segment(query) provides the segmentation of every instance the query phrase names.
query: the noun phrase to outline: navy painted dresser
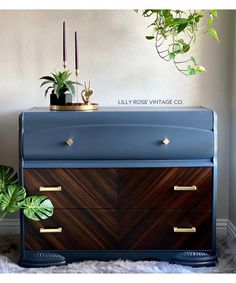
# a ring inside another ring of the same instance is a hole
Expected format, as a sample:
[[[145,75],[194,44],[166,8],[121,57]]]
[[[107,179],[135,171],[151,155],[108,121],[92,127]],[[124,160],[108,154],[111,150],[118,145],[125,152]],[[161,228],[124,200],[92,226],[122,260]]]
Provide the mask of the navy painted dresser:
[[[73,111],[51,111],[45,108],[33,108],[20,114],[20,179],[29,194],[44,195],[48,196],[55,207],[53,217],[42,221],[30,221],[21,214],[21,247],[20,266],[39,266],[58,265],[77,260],[92,259],[110,260],[119,259],[166,260],[170,262],[196,266],[207,266],[214,265],[216,260],[216,187],[217,183],[216,134],[216,115],[212,110],[201,107],[179,108],[116,108],[102,107],[98,110],[85,112]]]

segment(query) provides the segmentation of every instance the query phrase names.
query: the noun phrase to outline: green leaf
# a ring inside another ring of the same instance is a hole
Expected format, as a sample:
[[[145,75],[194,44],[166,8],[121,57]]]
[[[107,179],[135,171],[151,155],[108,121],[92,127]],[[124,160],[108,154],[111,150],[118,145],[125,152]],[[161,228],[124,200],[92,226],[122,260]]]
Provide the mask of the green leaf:
[[[12,167],[8,166],[0,165],[0,194],[8,185],[17,184],[18,182],[18,176],[17,174]]]
[[[190,45],[188,44],[184,44],[182,51],[184,53],[188,52],[190,49]]]
[[[51,86],[49,87],[45,90],[45,98],[47,95],[49,90],[55,88]]]
[[[61,83],[57,84],[54,85],[54,90],[58,97],[59,95],[60,97],[61,92],[61,88],[65,85]]]
[[[65,83],[65,85],[70,93],[70,94],[74,96],[76,92],[75,89],[74,85],[69,83]]]
[[[199,23],[200,20],[203,16],[203,14],[199,12],[195,13],[194,14],[194,18],[196,23]]]
[[[187,71],[187,73],[189,76],[197,74],[196,73],[196,72],[195,68],[194,68],[189,65]]]
[[[49,80],[45,81],[39,86],[41,87],[49,83],[52,83],[52,81],[47,81]]]
[[[201,72],[199,73],[206,72],[206,69],[202,66],[199,65],[195,67],[196,72]]]
[[[45,196],[29,196],[31,197],[27,197],[22,203],[24,215],[30,219],[35,220],[47,219],[47,218],[52,216],[54,208],[50,200]]]
[[[164,17],[166,18],[170,16],[171,14],[171,10],[161,10]],[[152,10],[153,12],[156,10]],[[158,11],[158,10],[157,9],[157,11]]]
[[[76,84],[81,86],[84,87],[84,85],[78,82],[72,81],[67,81],[67,83],[72,84]]]
[[[55,80],[55,83],[59,84],[60,82],[61,84],[61,79],[59,73],[53,73],[55,74],[52,73],[53,76]]]
[[[174,18],[171,16],[170,16],[166,18],[165,21],[165,28],[169,26],[173,25],[174,21]]]
[[[184,18],[176,18],[175,17],[174,22],[180,25],[181,24],[186,24],[187,23],[188,25],[188,19]]]
[[[62,72],[60,75],[61,80],[63,83],[67,81],[71,74],[69,71],[64,71],[66,72]]]
[[[1,194],[0,203],[0,210],[4,211],[13,212],[17,212],[20,208],[20,202],[23,201],[26,196],[26,192],[24,188],[18,185],[14,184],[15,185],[8,185],[5,190],[4,193]]]
[[[185,22],[187,23],[179,24],[177,30],[179,34],[181,32],[188,26],[188,22]]]
[[[206,25],[211,26],[213,23],[213,17],[211,13],[209,17],[208,24]]]
[[[17,212],[21,208],[23,208],[24,214],[29,218],[34,220],[45,219],[49,217],[53,214],[53,206],[51,202],[47,197],[43,196],[31,196],[26,199],[26,190],[22,186],[18,185],[18,179],[17,174],[12,167],[0,165],[0,182],[1,186],[0,197],[0,222],[8,212]]]
[[[178,44],[174,44],[172,53],[175,53],[175,55],[182,53],[183,45],[181,44],[176,43]]]
[[[169,59],[175,59],[176,55],[174,52],[170,52],[169,55]]]
[[[208,29],[207,32],[213,36],[218,42],[220,42],[219,39],[218,35],[215,29],[211,28],[212,29]]]
[[[54,82],[55,80],[53,77],[49,76],[44,76],[39,79],[41,79],[48,80]]]
[[[178,42],[178,43],[182,45],[186,44],[185,43],[183,39],[180,39],[176,41]]]
[[[218,16],[217,10],[211,10],[211,13],[216,19]]]
[[[154,36],[146,36],[147,41],[148,40],[151,40],[155,38]]]

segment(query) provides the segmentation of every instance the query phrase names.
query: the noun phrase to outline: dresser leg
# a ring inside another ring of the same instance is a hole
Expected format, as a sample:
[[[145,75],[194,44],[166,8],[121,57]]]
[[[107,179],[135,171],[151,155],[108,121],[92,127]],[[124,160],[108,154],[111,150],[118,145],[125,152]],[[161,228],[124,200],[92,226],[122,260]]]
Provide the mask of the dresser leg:
[[[180,253],[179,253],[173,258],[169,261],[172,263],[190,266],[195,267],[206,267],[215,266],[216,262],[217,264],[217,259],[216,255],[211,254],[203,252],[193,251],[188,251]]]
[[[66,264],[65,257],[59,254],[50,252],[36,252],[34,253],[30,253],[20,257],[19,260],[19,265],[23,267],[40,267],[59,266],[64,265]]]

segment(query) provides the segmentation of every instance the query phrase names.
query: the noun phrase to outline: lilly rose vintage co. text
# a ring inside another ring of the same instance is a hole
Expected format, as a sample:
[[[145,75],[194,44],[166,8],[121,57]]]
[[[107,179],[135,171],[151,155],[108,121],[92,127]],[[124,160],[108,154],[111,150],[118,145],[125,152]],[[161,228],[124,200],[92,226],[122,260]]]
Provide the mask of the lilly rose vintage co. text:
[[[183,103],[184,102],[180,99],[145,99],[119,99],[118,101],[118,105],[182,105]]]

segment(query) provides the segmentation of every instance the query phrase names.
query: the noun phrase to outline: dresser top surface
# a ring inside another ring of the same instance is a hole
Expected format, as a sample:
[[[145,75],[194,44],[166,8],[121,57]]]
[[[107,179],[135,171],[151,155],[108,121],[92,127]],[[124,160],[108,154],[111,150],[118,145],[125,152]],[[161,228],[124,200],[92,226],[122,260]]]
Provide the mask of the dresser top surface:
[[[75,112],[124,112],[189,112],[187,111],[193,112],[197,111],[197,112],[201,111],[202,112],[213,111],[209,109],[204,107],[99,107],[98,110],[82,111],[72,111]],[[23,112],[34,112],[38,113],[41,112],[45,113],[54,112],[69,112],[67,111],[53,111],[48,108],[48,107],[33,107]]]

